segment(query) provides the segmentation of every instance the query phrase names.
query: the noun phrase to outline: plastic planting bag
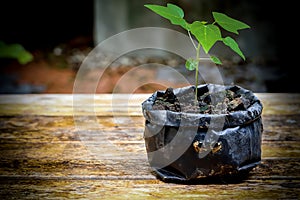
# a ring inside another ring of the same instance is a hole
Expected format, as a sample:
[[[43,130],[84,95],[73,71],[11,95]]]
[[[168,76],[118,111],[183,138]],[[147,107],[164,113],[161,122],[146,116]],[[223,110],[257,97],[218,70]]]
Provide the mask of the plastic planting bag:
[[[227,175],[234,175],[246,172],[247,173],[261,162],[261,141],[263,129],[262,121],[261,117],[263,106],[259,99],[250,91],[238,86],[226,86],[211,84],[207,84],[198,86],[198,97],[210,99],[207,104],[202,107],[208,106],[216,108],[224,106],[221,102],[231,101],[226,96],[228,91],[233,94],[236,98],[227,104],[233,106],[231,110],[227,108],[226,112],[219,112],[202,113],[188,112],[160,109],[153,109],[157,99],[165,96],[167,91],[157,91],[150,97],[142,103],[142,108],[145,119],[145,125],[144,136],[148,159],[150,165],[157,176],[164,181],[187,181],[210,177],[217,177]],[[188,95],[195,92],[195,86],[187,86],[189,87],[178,88],[173,90],[171,96],[176,99],[175,105],[179,106],[182,111],[190,103],[186,103]],[[241,103],[233,105],[237,100]]]

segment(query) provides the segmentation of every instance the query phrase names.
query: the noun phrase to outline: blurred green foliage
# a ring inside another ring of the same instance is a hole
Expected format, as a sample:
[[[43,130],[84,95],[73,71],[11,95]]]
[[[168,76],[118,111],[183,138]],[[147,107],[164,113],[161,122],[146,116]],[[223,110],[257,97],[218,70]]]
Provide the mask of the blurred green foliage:
[[[6,44],[2,41],[0,41],[0,59],[5,58],[13,59],[17,59],[20,64],[25,64],[32,61],[33,59],[33,55],[28,51],[20,44],[16,43],[12,44]]]

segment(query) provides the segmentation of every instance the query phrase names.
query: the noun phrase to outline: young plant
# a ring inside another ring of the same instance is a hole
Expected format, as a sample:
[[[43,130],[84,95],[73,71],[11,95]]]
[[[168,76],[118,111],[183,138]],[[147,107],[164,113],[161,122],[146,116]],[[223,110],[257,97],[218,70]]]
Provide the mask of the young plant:
[[[195,97],[195,101],[197,101],[198,72],[198,68],[200,59],[200,49],[203,48],[204,52],[208,53],[213,46],[218,40],[222,42],[241,57],[245,61],[245,57],[240,49],[236,41],[230,36],[222,37],[220,28],[232,33],[239,34],[238,31],[243,29],[250,28],[248,25],[238,20],[234,19],[230,17],[225,14],[217,12],[212,12],[214,22],[210,23],[203,21],[195,21],[189,24],[184,18],[184,13],[183,9],[176,5],[169,3],[165,6],[147,4],[144,6],[151,10],[157,14],[169,20],[172,24],[180,26],[187,31],[196,51],[196,58],[190,58],[187,60],[185,65],[188,70],[195,70],[195,84],[196,88]],[[211,55],[210,60],[216,64],[221,65],[222,63],[218,57]],[[193,40],[191,34],[197,39],[198,43],[197,46]]]

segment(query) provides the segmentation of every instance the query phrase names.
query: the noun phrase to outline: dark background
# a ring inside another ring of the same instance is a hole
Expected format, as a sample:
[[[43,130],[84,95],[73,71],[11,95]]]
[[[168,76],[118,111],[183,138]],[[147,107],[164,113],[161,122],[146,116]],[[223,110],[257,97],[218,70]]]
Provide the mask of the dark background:
[[[79,36],[85,36],[92,37],[93,31],[93,0],[67,1],[50,0],[40,1],[19,1],[13,0],[11,1],[1,1],[0,6],[0,25],[1,23],[0,39],[5,41],[7,43],[13,43],[17,42],[21,44],[29,50],[44,48],[51,48],[60,43],[67,42]]]
[[[186,16],[188,20],[195,18],[200,11],[204,14],[208,14],[212,11],[216,11],[229,13],[233,17],[248,22],[256,36],[259,43],[256,48],[248,50],[251,61],[276,69],[276,77],[265,81],[268,92],[300,92],[299,86],[298,69],[296,56],[297,48],[296,43],[298,39],[297,32],[297,24],[293,23],[296,6],[292,3],[288,1],[284,2],[280,1],[238,0],[203,0],[199,11],[192,3],[196,1],[168,1],[182,6],[190,14]],[[94,15],[94,1],[90,0],[66,1],[51,0],[37,1],[12,1],[0,1],[0,39],[6,43],[20,43],[29,51],[53,49],[57,45],[63,43],[70,45],[84,45],[94,47],[93,35]],[[141,26],[151,26],[151,21],[146,21],[145,24],[133,24],[128,28],[133,28]],[[135,1],[128,1],[129,4],[144,4],[150,1]],[[164,5],[167,1],[151,1]],[[116,12],[110,14],[117,15],[117,9]],[[261,74],[262,77],[267,74]]]

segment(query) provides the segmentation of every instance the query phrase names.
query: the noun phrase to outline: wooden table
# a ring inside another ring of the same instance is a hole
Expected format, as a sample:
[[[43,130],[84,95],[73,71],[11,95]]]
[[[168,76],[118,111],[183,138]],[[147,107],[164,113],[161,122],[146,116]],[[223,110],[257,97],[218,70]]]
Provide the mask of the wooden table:
[[[141,94],[129,95],[123,94],[75,95],[74,100],[72,95],[63,94],[27,95],[0,95],[0,195],[1,199],[137,199],[252,199],[299,199],[300,191],[300,94],[274,94],[260,93],[256,95],[262,100],[264,106],[263,115],[264,128],[262,150],[262,163],[251,172],[249,178],[239,183],[199,184],[190,185],[169,183],[165,183],[157,179],[151,172],[147,160],[143,137],[144,121],[141,111],[141,103],[151,94]]]

